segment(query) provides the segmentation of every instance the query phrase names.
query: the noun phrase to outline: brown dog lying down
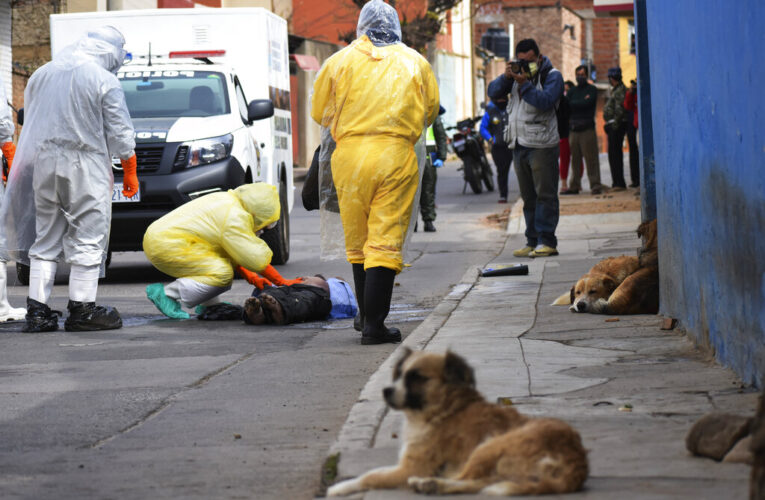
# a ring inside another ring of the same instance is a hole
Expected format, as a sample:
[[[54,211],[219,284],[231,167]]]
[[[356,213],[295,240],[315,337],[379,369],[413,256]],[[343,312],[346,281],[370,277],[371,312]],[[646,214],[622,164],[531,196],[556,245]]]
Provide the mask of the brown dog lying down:
[[[328,489],[328,496],[346,495],[365,490],[409,487],[420,493],[437,494],[476,493],[502,495],[565,493],[580,490],[588,475],[588,461],[579,433],[563,421],[551,418],[533,418],[524,416],[511,406],[501,406],[488,403],[475,388],[473,369],[459,356],[451,352],[443,354],[406,351],[394,369],[393,384],[383,390],[384,399],[391,408],[403,411],[406,417],[403,442],[398,465],[374,469],[357,478],[339,482]]]
[[[656,219],[639,225],[637,233],[645,240],[638,257],[625,256],[606,258],[591,268],[589,272],[580,278],[570,291],[557,299],[552,305],[571,305],[570,310],[574,312],[586,312],[598,314],[657,314],[659,306],[659,291],[658,258],[656,238]]]

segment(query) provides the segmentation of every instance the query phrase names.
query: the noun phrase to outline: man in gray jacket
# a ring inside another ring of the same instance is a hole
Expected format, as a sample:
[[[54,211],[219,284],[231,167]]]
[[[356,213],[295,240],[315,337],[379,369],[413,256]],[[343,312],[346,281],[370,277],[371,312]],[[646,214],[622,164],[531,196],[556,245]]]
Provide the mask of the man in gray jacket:
[[[516,173],[524,205],[523,211],[526,224],[526,246],[513,252],[516,257],[544,257],[558,254],[555,232],[559,220],[558,177],[559,134],[557,124],[556,112],[564,87],[562,73],[553,67],[549,59],[540,54],[537,43],[532,39],[523,39],[516,46],[516,60],[508,63],[505,73],[490,83],[487,91],[491,99],[508,99],[508,125],[505,130],[505,141],[512,150]]]

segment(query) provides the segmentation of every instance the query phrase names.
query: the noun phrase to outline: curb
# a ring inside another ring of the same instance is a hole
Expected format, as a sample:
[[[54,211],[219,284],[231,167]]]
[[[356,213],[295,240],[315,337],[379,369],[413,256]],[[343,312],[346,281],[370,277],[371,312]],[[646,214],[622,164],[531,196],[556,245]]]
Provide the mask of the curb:
[[[526,228],[525,224],[525,220],[523,217],[523,201],[520,197],[513,205],[510,212],[506,233],[506,234],[511,235],[524,234]]]
[[[471,267],[449,293],[439,303],[423,322],[409,334],[371,376],[362,390],[357,401],[351,409],[335,442],[331,447],[328,456],[343,452],[372,448],[378,429],[388,410],[387,406],[381,396],[382,390],[390,382],[390,375],[404,348],[408,347],[414,350],[422,350],[437,333],[478,280],[479,273],[477,268]]]

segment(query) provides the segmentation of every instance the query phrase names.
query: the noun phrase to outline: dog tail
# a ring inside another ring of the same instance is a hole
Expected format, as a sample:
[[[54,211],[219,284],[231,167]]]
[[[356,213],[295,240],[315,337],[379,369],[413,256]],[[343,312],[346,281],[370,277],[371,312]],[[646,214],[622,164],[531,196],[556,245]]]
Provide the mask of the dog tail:
[[[572,304],[571,297],[571,293],[569,292],[565,292],[565,293],[559,296],[551,305],[556,306],[563,306]]]

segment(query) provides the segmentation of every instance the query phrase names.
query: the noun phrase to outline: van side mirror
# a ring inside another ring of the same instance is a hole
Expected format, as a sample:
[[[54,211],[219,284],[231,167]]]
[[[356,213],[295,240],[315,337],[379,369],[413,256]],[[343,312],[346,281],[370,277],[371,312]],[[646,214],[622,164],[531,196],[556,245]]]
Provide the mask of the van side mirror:
[[[248,106],[248,121],[250,122],[272,117],[274,114],[274,106],[272,100],[268,99],[258,99],[250,102]]]
[[[17,122],[19,125],[23,125],[24,119],[24,109],[22,106],[17,112]]]

